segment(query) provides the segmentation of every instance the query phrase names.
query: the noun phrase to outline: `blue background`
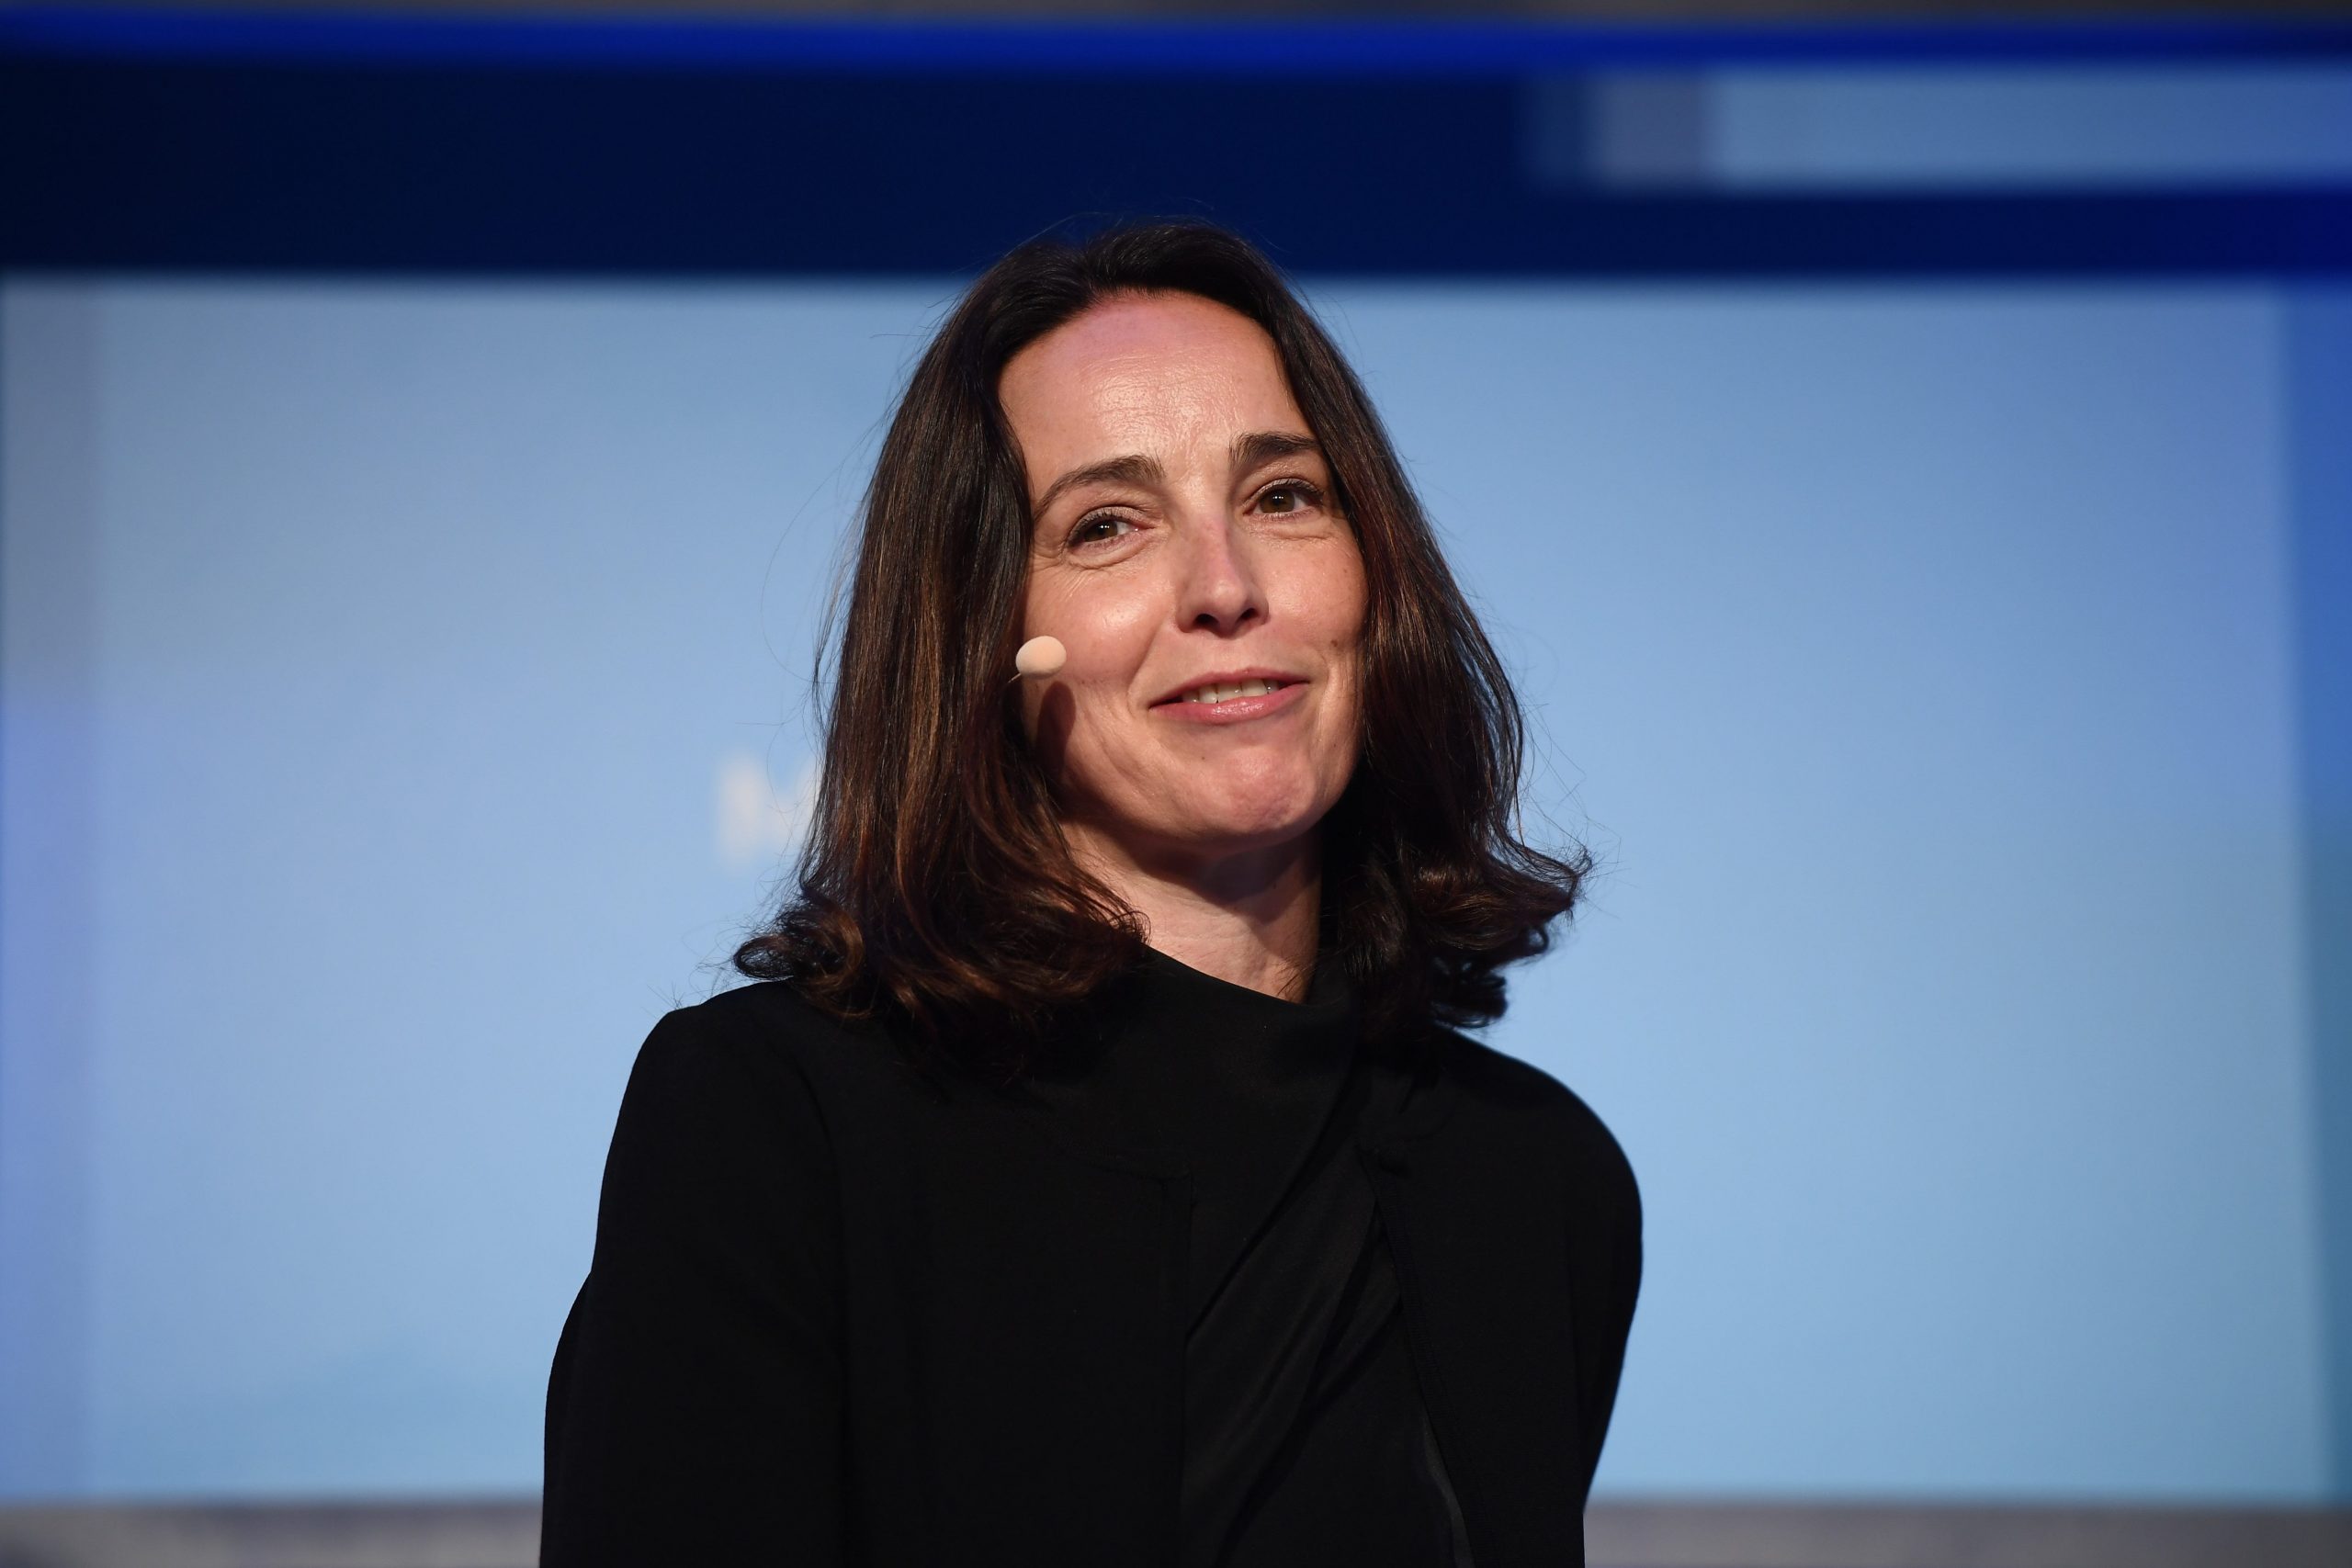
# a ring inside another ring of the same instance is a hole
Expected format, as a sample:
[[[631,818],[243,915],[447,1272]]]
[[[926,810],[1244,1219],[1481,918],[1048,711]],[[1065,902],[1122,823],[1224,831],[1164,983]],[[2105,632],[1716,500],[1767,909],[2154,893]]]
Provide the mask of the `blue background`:
[[[1092,114],[1138,49],[1133,36],[1041,30],[989,47],[838,30],[29,23],[6,36],[8,95],[120,132],[0,163],[0,1495],[459,1494],[533,1489],[547,1357],[588,1256],[597,1171],[628,1059],[662,1009],[704,995],[771,893],[807,792],[806,680],[843,533],[896,387],[968,264],[1070,210],[1182,206],[1244,223],[1287,259],[1365,377],[1540,724],[1531,821],[1593,844],[1605,870],[1564,950],[1521,975],[1493,1041],[1580,1089],[1627,1145],[1648,1202],[1650,1271],[1600,1484],[1604,1493],[2320,1500],[2352,1495],[2352,1068],[2346,1037],[2346,532],[2352,516],[2351,68],[2321,48],[2237,32],[1813,38],[1479,32],[1191,31],[1147,87],[1204,128],[1137,154],[1018,153],[1064,82]],[[887,207],[872,185],[958,93],[989,103],[1002,186]],[[888,77],[917,108],[819,156],[629,113],[735,96],[751,118],[831,113]],[[495,181],[563,165],[542,110],[605,128],[644,163],[492,201]],[[657,177],[698,145],[697,176],[802,181],[735,209]],[[1319,113],[1346,167],[1249,155],[1313,142]],[[441,108],[397,147],[379,135],[401,105]],[[1300,76],[1229,62],[1271,37]]]

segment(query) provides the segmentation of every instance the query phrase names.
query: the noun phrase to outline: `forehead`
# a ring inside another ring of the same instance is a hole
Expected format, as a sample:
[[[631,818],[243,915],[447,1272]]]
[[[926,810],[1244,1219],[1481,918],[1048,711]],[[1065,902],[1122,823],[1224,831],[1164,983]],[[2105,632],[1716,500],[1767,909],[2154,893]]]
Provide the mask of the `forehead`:
[[[1027,345],[1008,362],[1000,383],[1000,398],[1024,451],[1034,458],[1101,456],[1094,446],[1122,444],[1121,450],[1150,450],[1197,437],[1222,446],[1236,428],[1306,430],[1271,337],[1256,322],[1221,304],[1184,293],[1125,296],[1099,304]]]

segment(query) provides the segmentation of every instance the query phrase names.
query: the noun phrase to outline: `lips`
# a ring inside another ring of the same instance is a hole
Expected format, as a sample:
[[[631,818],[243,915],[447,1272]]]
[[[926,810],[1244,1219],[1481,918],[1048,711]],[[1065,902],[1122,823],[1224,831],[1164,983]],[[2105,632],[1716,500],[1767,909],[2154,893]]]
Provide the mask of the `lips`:
[[[1165,696],[1150,709],[1157,717],[1183,723],[1217,726],[1245,723],[1286,710],[1307,692],[1306,681],[1292,673],[1275,671],[1249,671],[1216,673],[1193,682]]]
[[[1193,704],[1212,704],[1245,696],[1264,696],[1281,689],[1284,683],[1279,681],[1271,682],[1254,677],[1238,682],[1207,683],[1185,692],[1179,700]]]
[[[1303,679],[1290,672],[1268,669],[1254,669],[1227,672],[1210,672],[1164,695],[1153,705],[1154,708],[1174,705],[1212,706],[1246,699],[1262,699],[1304,683]]]

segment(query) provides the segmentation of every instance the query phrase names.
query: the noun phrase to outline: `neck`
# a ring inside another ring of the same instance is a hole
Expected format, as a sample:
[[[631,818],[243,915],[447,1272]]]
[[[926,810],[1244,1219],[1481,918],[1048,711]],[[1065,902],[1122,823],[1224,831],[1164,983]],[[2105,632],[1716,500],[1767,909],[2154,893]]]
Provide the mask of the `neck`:
[[[1190,967],[1230,983],[1289,1000],[1303,998],[1312,976],[1318,943],[1320,877],[1318,842],[1312,832],[1281,846],[1217,857],[1146,858],[1080,825],[1072,825],[1069,838],[1078,861],[1142,918],[1149,946]]]

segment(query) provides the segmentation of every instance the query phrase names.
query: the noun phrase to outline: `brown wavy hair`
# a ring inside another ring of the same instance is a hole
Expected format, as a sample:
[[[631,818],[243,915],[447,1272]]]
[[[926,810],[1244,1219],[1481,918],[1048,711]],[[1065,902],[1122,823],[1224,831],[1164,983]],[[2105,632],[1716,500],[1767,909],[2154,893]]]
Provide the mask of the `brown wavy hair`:
[[[1513,825],[1525,739],[1522,715],[1503,667],[1445,564],[1426,516],[1355,374],[1274,266],[1247,241],[1211,224],[1123,223],[1075,242],[1050,236],[1023,243],[985,272],[960,299],[922,355],[890,423],[866,496],[824,724],[820,787],[790,897],[732,956],[742,975],[791,981],[814,1003],[842,1017],[891,1016],[951,1057],[1012,1078],[1034,1063],[1055,1021],[1142,953],[1139,918],[1072,859],[1048,781],[1028,749],[1009,681],[1023,603],[1033,523],[1023,460],[997,397],[1001,371],[1018,351],[1105,299],[1136,292],[1190,292],[1239,311],[1270,334],[1295,398],[1321,446],[1366,569],[1360,757],[1349,787],[1324,822],[1321,965],[1337,964],[1356,991],[1375,1040],[1428,1040],[1432,1026],[1477,1026],[1504,1011],[1503,965],[1544,952],[1592,866],[1580,846],[1550,855],[1522,843]]]

